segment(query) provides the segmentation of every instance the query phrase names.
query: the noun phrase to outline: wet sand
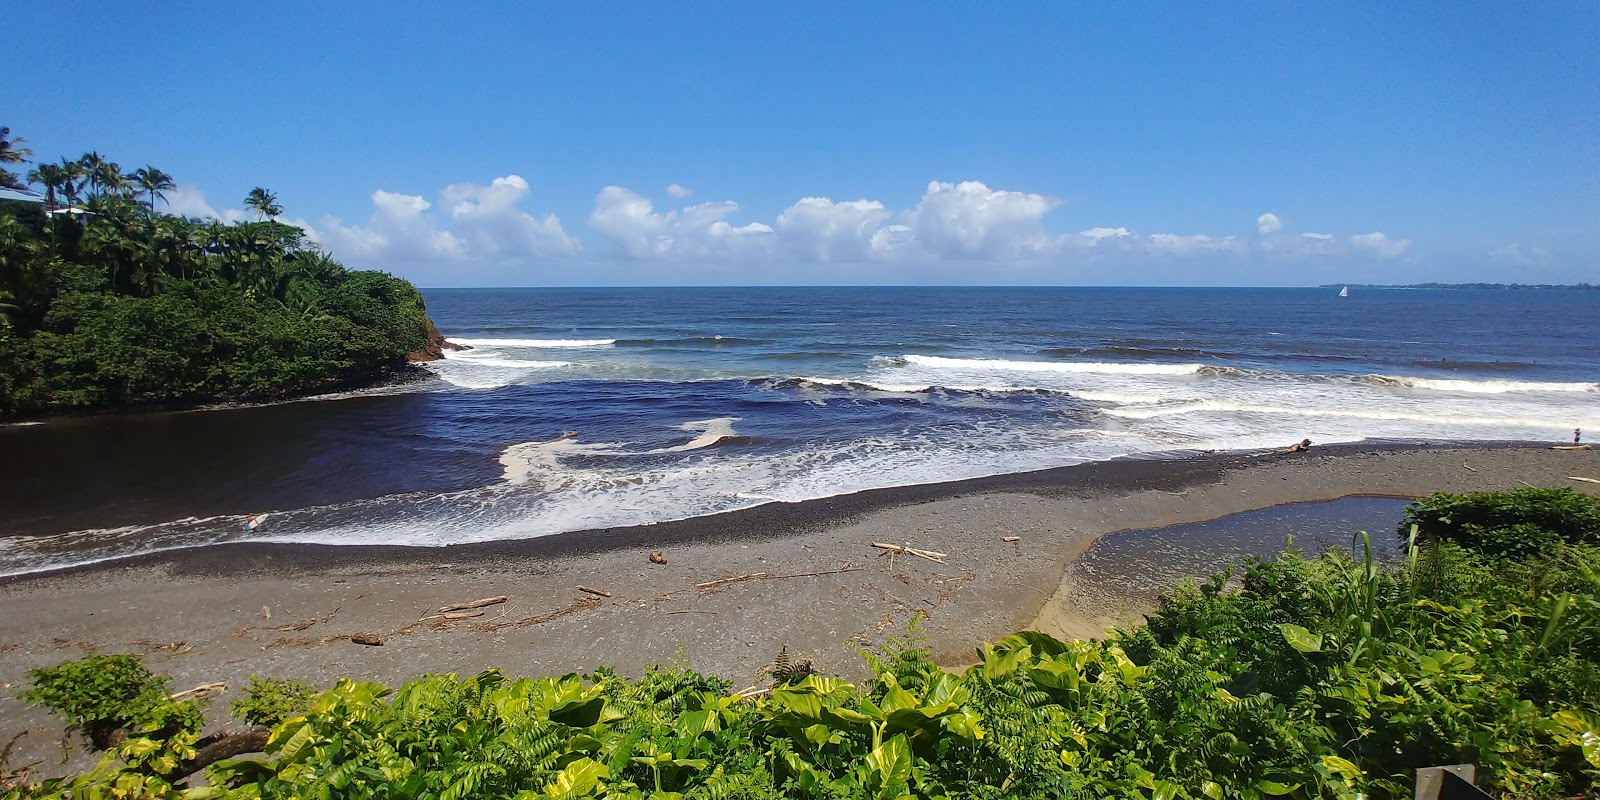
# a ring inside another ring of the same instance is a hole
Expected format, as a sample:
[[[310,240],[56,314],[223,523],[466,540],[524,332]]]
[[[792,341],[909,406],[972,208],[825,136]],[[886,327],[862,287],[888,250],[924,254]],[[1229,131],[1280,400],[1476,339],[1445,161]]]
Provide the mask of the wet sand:
[[[1316,448],[1306,454],[1253,453],[1107,462],[1009,476],[873,491],[795,504],[779,504],[679,522],[447,548],[232,545],[159,554],[75,570],[10,578],[0,584],[0,744],[19,734],[11,765],[43,760],[43,773],[59,772],[60,723],[16,700],[28,670],[96,652],[143,652],[152,668],[171,674],[174,690],[225,680],[233,690],[211,707],[212,729],[227,724],[226,704],[251,674],[299,678],[323,686],[344,675],[394,683],[428,672],[472,673],[495,665],[512,674],[566,673],[608,664],[628,673],[678,658],[747,687],[781,647],[814,658],[828,672],[858,678],[863,666],[852,646],[877,644],[920,612],[928,642],[944,664],[969,663],[974,645],[1027,626],[1080,637],[1100,634],[1106,619],[1096,610],[1074,608],[1066,568],[1102,534],[1211,520],[1286,503],[1366,495],[1410,498],[1434,492],[1563,486],[1594,494],[1600,486],[1568,480],[1568,476],[1600,477],[1600,451],[1553,451],[1544,446],[1439,447],[1365,444]],[[442,606],[500,595],[510,599],[465,619],[426,619]],[[944,564],[909,556],[886,557],[872,542],[896,543],[947,554]],[[382,647],[352,643],[352,634],[380,635]],[[756,573],[764,576],[697,589],[697,584]],[[650,563],[651,550],[663,553],[666,565]]]

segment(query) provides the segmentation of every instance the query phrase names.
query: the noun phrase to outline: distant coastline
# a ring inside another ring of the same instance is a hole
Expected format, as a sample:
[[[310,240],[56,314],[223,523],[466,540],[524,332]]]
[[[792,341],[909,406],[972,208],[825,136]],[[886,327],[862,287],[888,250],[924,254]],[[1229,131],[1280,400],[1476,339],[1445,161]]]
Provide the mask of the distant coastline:
[[[1600,285],[1586,283],[1570,284],[1470,283],[1423,283],[1398,285],[1378,284],[1334,283],[1320,285],[1315,288],[1328,289],[1338,289],[1345,286],[1358,289],[1492,289],[1515,290],[1559,290],[1600,291]]]

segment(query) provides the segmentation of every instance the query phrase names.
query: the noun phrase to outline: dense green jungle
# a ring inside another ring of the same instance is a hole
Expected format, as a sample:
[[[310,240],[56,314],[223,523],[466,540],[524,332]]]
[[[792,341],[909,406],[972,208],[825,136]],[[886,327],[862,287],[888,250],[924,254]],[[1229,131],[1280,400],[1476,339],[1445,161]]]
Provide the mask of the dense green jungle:
[[[511,678],[495,670],[472,676],[428,675],[395,688],[348,678],[321,692],[298,681],[257,678],[230,712],[248,730],[206,735],[203,704],[168,694],[167,682],[131,655],[98,655],[33,672],[23,698],[50,709],[104,757],[87,775],[41,781],[29,774],[9,774],[2,798],[600,798],[1148,798],[1410,798],[1417,767],[1472,762],[1481,788],[1503,798],[1593,798],[1600,767],[1600,500],[1563,489],[1527,489],[1504,493],[1431,496],[1409,507],[1397,528],[1407,553],[1398,563],[1374,563],[1370,537],[1357,536],[1357,557],[1338,552],[1250,560],[1234,572],[1174,587],[1144,625],[1094,641],[1066,642],[1024,631],[979,647],[975,664],[956,674],[932,663],[913,630],[863,655],[876,678],[861,686],[818,673],[807,659],[782,651],[767,672],[771,685],[738,692],[726,681],[675,663],[629,678],[604,669],[582,676]]]
[[[6,167],[28,165],[32,152],[0,127],[0,189],[39,187],[42,201],[0,200],[0,418],[150,406],[181,406],[218,402],[272,400],[376,383],[401,375],[408,353],[426,349],[434,333],[419,292],[408,282],[384,273],[347,270],[310,242],[301,228],[278,221],[283,211],[273,193],[257,186],[244,202],[256,218],[226,222],[213,218],[190,218],[159,212],[160,200],[176,187],[171,176],[148,165],[130,173],[98,153],[32,166],[23,177]]]

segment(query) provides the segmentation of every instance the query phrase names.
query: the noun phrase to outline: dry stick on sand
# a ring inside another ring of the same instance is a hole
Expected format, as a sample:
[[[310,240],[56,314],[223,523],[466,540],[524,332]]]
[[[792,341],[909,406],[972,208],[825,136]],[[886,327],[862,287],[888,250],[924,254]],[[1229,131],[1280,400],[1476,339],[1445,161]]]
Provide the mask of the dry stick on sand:
[[[193,688],[170,695],[170,699],[176,701],[192,698],[197,699],[209,697],[226,692],[228,686],[226,682],[218,681],[197,686]]]
[[[1568,476],[1569,480],[1584,482],[1589,483],[1600,484],[1600,480],[1578,476]]]
[[[1000,539],[1004,542],[1011,543],[1019,542],[1021,538],[1020,536],[1007,536]]]
[[[906,546],[876,542],[872,542],[870,546],[882,549],[891,553],[901,553],[915,556],[939,563],[945,563],[946,554],[937,552],[917,549]]]
[[[704,590],[717,588],[728,584],[752,580],[779,579],[785,579],[822,576],[862,570],[863,568],[846,562],[838,569],[832,570],[779,575],[774,575],[762,572],[754,573],[696,584],[696,588]]]
[[[326,616],[309,620],[286,624],[281,626],[276,626],[272,629],[281,632],[301,631],[305,630],[316,624],[328,622],[338,614],[342,607],[337,607]]]
[[[476,609],[508,602],[508,596],[503,596],[488,597],[473,601],[443,606],[436,610],[438,614]]]
[[[606,598],[612,597],[612,593],[598,589],[582,585],[578,585],[576,588],[580,591]]]
[[[1462,468],[1472,472],[1476,472],[1479,471],[1463,461]]]
[[[429,621],[433,620],[446,621],[455,621],[483,616],[487,612],[481,611],[474,611],[455,613],[442,613],[424,617],[419,621]]]

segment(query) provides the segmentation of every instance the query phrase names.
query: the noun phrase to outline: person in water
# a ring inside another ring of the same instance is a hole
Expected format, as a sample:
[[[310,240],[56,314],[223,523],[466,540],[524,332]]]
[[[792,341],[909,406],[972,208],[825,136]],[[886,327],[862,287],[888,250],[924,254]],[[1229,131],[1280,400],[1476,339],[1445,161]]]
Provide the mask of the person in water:
[[[1313,442],[1308,439],[1303,439],[1302,441],[1291,446],[1282,452],[1287,454],[1304,452],[1308,451]]]
[[[253,513],[247,515],[244,528],[247,530],[254,530],[257,525],[257,516]]]

